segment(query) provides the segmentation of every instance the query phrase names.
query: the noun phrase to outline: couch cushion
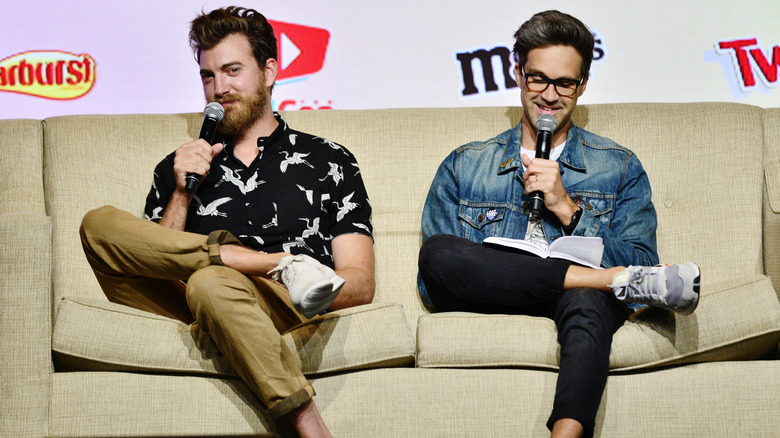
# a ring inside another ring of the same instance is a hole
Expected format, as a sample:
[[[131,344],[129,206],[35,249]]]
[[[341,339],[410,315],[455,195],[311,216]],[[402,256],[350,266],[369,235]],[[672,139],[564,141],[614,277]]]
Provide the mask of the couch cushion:
[[[236,373],[208,336],[199,336],[197,342],[190,331],[190,326],[175,320],[94,298],[74,297],[61,300],[55,322],[52,342],[55,364],[58,371],[135,371],[236,376]],[[292,329],[283,336],[304,374],[308,375],[347,370],[392,366],[412,366],[414,361],[414,343],[411,331],[400,305],[386,304],[372,304],[330,313],[313,319]]]
[[[703,291],[698,308],[692,315],[682,316],[658,309],[649,308],[635,315],[616,332],[613,340],[610,362],[610,369],[622,371],[693,362],[760,358],[772,353],[780,340],[780,303],[769,279],[763,276],[755,276],[738,281],[714,285]],[[559,360],[559,348],[555,323],[548,318],[508,315],[486,315],[454,312],[426,315],[418,320],[417,338],[418,342],[417,367],[437,368],[444,367],[470,368],[479,367],[533,367],[557,369]]]

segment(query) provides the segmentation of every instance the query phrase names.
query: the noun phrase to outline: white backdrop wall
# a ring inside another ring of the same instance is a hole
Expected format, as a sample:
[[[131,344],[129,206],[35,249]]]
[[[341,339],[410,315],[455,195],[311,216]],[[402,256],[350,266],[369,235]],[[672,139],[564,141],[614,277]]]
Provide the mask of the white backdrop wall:
[[[651,2],[553,0],[541,3],[522,0],[440,1],[430,0],[322,1],[288,0],[284,1],[246,1],[238,5],[256,8],[273,21],[280,45],[280,62],[283,68],[272,98],[275,109],[347,109],[519,105],[519,98],[509,62],[514,30],[524,21],[542,9],[558,9],[580,18],[592,29],[598,41],[589,86],[580,103],[731,101],[767,107],[780,107],[780,0],[658,0]],[[168,113],[201,111],[204,104],[198,70],[187,41],[188,24],[199,11],[231,4],[226,2],[181,0],[87,1],[35,0],[24,2],[3,2],[0,32],[0,118],[40,118],[71,114]]]

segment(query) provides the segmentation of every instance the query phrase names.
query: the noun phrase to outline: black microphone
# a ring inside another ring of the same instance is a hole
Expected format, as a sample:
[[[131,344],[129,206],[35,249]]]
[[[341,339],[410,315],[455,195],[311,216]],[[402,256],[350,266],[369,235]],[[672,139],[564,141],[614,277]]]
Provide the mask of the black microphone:
[[[549,159],[552,141],[552,134],[558,124],[553,116],[548,114],[543,114],[537,122],[537,136],[535,158]],[[544,205],[544,194],[540,191],[536,191],[531,193],[529,200],[530,217],[537,217],[540,213]]]
[[[199,139],[205,139],[210,145],[214,140],[217,126],[224,116],[224,109],[222,105],[216,102],[211,102],[204,108],[204,118],[199,135]],[[195,173],[188,173],[186,176],[186,182],[185,189],[187,193],[193,193],[198,185],[200,181],[201,176]]]

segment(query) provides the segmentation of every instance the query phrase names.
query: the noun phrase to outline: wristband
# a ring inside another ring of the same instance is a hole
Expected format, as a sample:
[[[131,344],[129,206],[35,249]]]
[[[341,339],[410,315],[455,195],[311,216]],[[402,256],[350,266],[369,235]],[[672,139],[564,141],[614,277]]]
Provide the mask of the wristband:
[[[571,235],[576,227],[581,217],[583,210],[580,206],[572,215],[569,225],[563,226],[562,228],[565,235]]]

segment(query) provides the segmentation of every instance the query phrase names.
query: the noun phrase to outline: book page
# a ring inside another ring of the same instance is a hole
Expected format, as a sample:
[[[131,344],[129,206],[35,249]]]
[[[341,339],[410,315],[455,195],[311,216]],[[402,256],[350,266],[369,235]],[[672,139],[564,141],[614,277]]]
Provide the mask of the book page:
[[[532,242],[520,239],[516,239],[501,237],[489,237],[483,240],[483,244],[489,244],[498,245],[521,250],[532,254],[542,258],[547,258],[548,256],[547,250]]]
[[[598,237],[568,236],[562,236],[551,243],[549,251],[551,257],[566,259],[595,268],[599,268],[600,266],[604,248],[602,239]]]
[[[602,269],[600,265],[603,252],[603,240],[599,237],[567,236],[562,236],[555,240],[551,243],[549,249],[543,248],[532,242],[520,239],[516,239],[501,237],[489,237],[483,240],[483,244],[496,245],[512,248],[527,252],[542,258],[546,258],[550,257],[568,260],[584,266],[588,266],[597,269]]]

